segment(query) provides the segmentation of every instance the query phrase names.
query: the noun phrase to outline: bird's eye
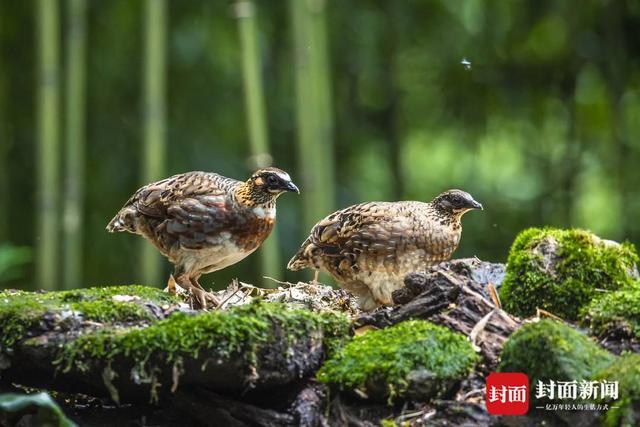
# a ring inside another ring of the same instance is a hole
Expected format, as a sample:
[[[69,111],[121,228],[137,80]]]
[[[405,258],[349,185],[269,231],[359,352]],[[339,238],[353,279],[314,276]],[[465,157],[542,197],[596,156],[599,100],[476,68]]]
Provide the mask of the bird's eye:
[[[271,186],[274,186],[279,183],[278,182],[277,178],[271,175],[267,177],[267,184]]]

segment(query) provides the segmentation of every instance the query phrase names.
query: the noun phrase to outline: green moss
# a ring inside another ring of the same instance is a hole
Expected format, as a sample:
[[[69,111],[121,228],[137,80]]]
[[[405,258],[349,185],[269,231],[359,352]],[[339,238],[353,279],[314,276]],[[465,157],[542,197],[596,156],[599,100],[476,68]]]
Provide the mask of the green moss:
[[[562,323],[546,319],[535,323],[526,324],[512,335],[507,341],[504,346],[498,370],[504,372],[523,372],[528,374],[532,387],[540,380],[566,381],[588,379],[592,378],[594,374],[614,361],[614,356],[603,350],[587,336]]]
[[[83,368],[87,359],[97,359],[107,362],[120,355],[132,357],[142,368],[152,355],[159,355],[167,362],[177,361],[183,356],[197,357],[201,352],[206,351],[210,354],[225,358],[235,355],[242,355],[251,359],[260,345],[268,343],[275,338],[275,331],[282,331],[292,341],[320,331],[324,335],[324,343],[327,348],[335,346],[349,334],[349,321],[345,315],[331,312],[316,313],[301,309],[289,309],[279,303],[256,303],[248,305],[235,307],[225,311],[202,312],[196,315],[175,314],[146,328],[136,329],[111,328],[96,331],[81,336],[68,345],[58,361],[66,370],[73,366]]]
[[[627,243],[621,245],[611,244],[586,231],[574,229],[568,230],[531,228],[520,233],[513,243],[508,259],[505,279],[500,292],[501,300],[506,311],[519,316],[529,316],[535,314],[537,308],[542,308],[569,320],[576,320],[582,307],[589,303],[597,293],[596,289],[617,290],[631,285],[634,280],[631,273],[638,262],[638,255],[634,247]],[[551,258],[551,267],[545,265],[545,258],[542,252],[556,245],[555,254],[558,258]]]
[[[640,338],[640,283],[634,287],[618,291],[607,293],[598,298],[594,299],[584,310],[585,324],[589,326],[595,334],[599,336],[606,332],[609,327],[613,325],[622,325],[630,331]]]
[[[0,351],[11,346],[24,335],[26,331],[35,327],[46,312],[44,305],[32,299],[20,296],[10,297],[6,291],[0,294],[0,329],[2,333],[0,337]]]
[[[116,296],[126,295],[140,297],[138,298],[158,304],[170,303],[177,301],[176,297],[160,289],[147,286],[137,285],[123,285],[119,286],[94,287],[65,291],[55,292],[51,292],[43,295],[50,295],[54,298],[69,302],[75,302],[91,300],[108,300]]]
[[[625,427],[632,427],[640,425],[640,355],[636,354],[627,354],[618,358],[615,363],[598,373],[595,378],[597,380],[618,381],[618,386],[619,398],[606,413],[604,417],[604,425],[608,427],[624,426]]]
[[[317,374],[318,380],[338,386],[342,390],[360,389],[365,390],[369,387],[384,383],[388,397],[393,398],[402,396],[407,390],[409,383],[408,377],[411,372],[422,370],[429,371],[433,376],[433,381],[442,383],[460,379],[467,375],[479,358],[466,337],[447,328],[420,320],[403,322],[385,329],[370,331],[353,339],[323,365]]]
[[[0,350],[8,348],[23,337],[26,332],[37,327],[46,313],[58,314],[70,310],[81,313],[85,319],[94,321],[115,323],[142,320],[152,321],[156,319],[149,310],[144,306],[144,302],[151,302],[158,305],[176,303],[178,299],[161,290],[144,286],[131,285],[127,286],[99,287],[76,290],[42,293],[38,292],[6,291],[0,292],[0,330],[4,331],[0,339]],[[118,296],[130,296],[130,298],[113,299]]]

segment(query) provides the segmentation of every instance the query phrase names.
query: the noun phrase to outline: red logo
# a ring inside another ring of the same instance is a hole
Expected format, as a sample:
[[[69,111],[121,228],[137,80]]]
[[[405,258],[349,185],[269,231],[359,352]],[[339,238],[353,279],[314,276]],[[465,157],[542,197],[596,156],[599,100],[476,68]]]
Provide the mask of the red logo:
[[[486,380],[486,403],[487,411],[493,415],[523,415],[528,412],[529,404],[529,380],[527,375],[523,373],[491,373]]]

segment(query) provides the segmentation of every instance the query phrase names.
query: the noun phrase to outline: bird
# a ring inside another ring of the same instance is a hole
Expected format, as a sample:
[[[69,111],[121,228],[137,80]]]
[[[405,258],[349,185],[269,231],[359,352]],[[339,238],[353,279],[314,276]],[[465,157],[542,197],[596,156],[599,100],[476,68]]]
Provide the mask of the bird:
[[[355,294],[363,311],[370,311],[380,306],[393,306],[392,292],[403,287],[404,277],[409,273],[422,270],[449,259],[459,244],[462,230],[461,219],[467,211],[484,208],[470,194],[461,190],[454,189],[443,192],[428,203],[418,201],[370,202],[353,205],[332,213],[317,223],[311,230],[310,234],[287,265],[287,269],[295,271],[307,268],[315,270],[315,282],[320,270],[328,272],[340,286]]]
[[[110,232],[127,232],[140,235],[153,244],[174,266],[174,271],[169,281],[190,292],[198,308],[216,307],[219,302],[213,294],[204,290],[198,281],[201,275],[222,269],[240,261],[256,250],[265,240],[273,229],[276,218],[276,199],[284,192],[300,193],[298,188],[292,181],[288,173],[275,167],[268,167],[257,170],[244,182],[211,172],[195,171],[176,175],[144,186],[136,191],[105,228]]]

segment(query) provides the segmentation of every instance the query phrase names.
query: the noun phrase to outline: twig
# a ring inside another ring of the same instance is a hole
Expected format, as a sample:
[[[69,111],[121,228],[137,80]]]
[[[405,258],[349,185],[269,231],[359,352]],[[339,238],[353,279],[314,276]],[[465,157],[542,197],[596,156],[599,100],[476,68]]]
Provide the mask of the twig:
[[[242,282],[239,282],[241,286],[242,289],[249,289],[248,293],[244,293],[245,297],[247,296],[251,296],[254,292],[258,293],[265,288],[260,288],[250,284]]]
[[[414,418],[418,417],[424,414],[422,411],[417,411],[415,412],[409,413],[401,415],[398,417],[397,418],[398,421],[405,421]]]
[[[423,420],[425,421],[431,418],[435,415],[437,411],[434,409],[433,409],[428,412],[424,413]]]
[[[495,308],[488,313],[479,321],[476,324],[471,331],[469,335],[469,339],[470,339],[474,347],[480,350],[479,346],[475,343],[480,332],[483,331],[492,315],[496,312]]]
[[[483,388],[478,388],[480,389],[475,389],[471,390],[463,395],[461,398],[464,401],[470,397],[474,395],[480,394],[481,395],[485,393],[485,389]]]
[[[226,302],[228,302],[232,297],[238,293],[241,289],[239,286],[235,291],[223,300],[215,309],[217,310],[221,310]]]
[[[425,413],[422,411],[416,411],[414,412],[408,413],[404,413],[395,418],[396,423],[406,421],[423,415]]]
[[[264,279],[267,279],[279,284],[284,285],[291,287],[298,285],[290,282],[285,281],[281,281],[277,279],[267,276],[263,276]]]
[[[536,308],[536,317],[540,318],[542,316],[541,315],[566,323],[566,321],[560,317],[550,312],[540,308]]]
[[[486,297],[470,289],[466,286],[461,286],[461,288],[462,292],[475,297],[481,301],[485,304],[490,308],[493,308],[493,305],[488,301]]]
[[[502,309],[502,307],[500,299],[496,289],[493,283],[488,283],[488,287],[490,295],[495,305],[498,309]]]
[[[504,320],[511,324],[510,325],[514,327],[518,327],[519,326],[518,322],[517,322],[512,318],[503,310],[498,310],[496,313]]]

